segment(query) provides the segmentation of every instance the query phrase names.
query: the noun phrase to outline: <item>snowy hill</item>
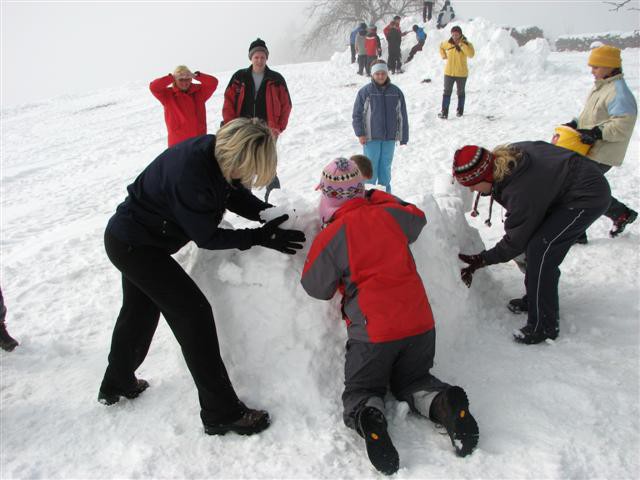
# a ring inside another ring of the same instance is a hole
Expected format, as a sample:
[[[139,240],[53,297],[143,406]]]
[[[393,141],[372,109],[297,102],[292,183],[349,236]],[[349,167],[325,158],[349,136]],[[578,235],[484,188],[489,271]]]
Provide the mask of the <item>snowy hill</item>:
[[[101,237],[108,219],[126,195],[126,185],[167,146],[161,107],[142,81],[116,88],[2,110],[1,235],[2,288],[9,311],[6,324],[21,344],[11,355],[0,351],[0,478],[377,478],[367,459],[361,438],[343,426],[341,401],[345,333],[335,299],[324,303],[308,298],[298,283],[306,251],[291,258],[259,247],[248,251],[205,251],[190,244],[176,256],[206,293],[213,306],[224,359],[238,394],[249,406],[269,409],[273,425],[261,435],[210,437],[202,433],[196,391],[177,344],[166,324],[161,321],[148,356],[137,374],[152,385],[140,398],[107,408],[96,401],[115,319],[121,304],[120,276],[105,255]],[[388,397],[387,414],[401,461],[397,478],[636,478],[640,475],[639,368],[640,362],[640,224],[634,224],[619,239],[608,239],[609,220],[600,218],[589,231],[590,244],[573,247],[562,266],[560,337],[556,342],[528,347],[513,343],[509,334],[526,320],[507,311],[505,302],[523,293],[522,276],[513,262],[479,271],[470,290],[459,281],[458,251],[474,253],[502,237],[501,208],[495,208],[492,228],[485,227],[486,201],[478,218],[465,217],[471,199],[449,181],[452,153],[463,144],[475,143],[489,147],[511,141],[549,139],[555,126],[578,115],[593,81],[586,63],[587,53],[552,53],[542,39],[519,48],[507,32],[480,18],[461,27],[478,52],[470,64],[466,117],[444,121],[435,118],[441,101],[443,64],[436,49],[447,33],[430,30],[425,49],[407,66],[405,75],[391,77],[408,99],[410,144],[397,149],[392,172],[393,192],[424,209],[429,223],[412,249],[435,314],[438,336],[435,375],[467,390],[481,432],[478,450],[467,459],[456,458],[449,441],[431,423],[408,413],[408,406]],[[274,67],[286,77],[294,105],[288,128],[278,143],[281,190],[272,193],[272,203],[297,211],[296,224],[311,238],[317,231],[317,182],[322,168],[330,159],[361,151],[351,127],[351,111],[356,92],[367,80],[357,75],[346,51],[335,54],[331,61]],[[638,126],[624,164],[607,175],[615,195],[636,209],[640,207],[640,130]],[[232,72],[214,73],[221,85],[207,105],[209,130],[214,133],[221,119],[223,90]],[[640,98],[639,50],[623,51],[625,76],[636,98]],[[229,214],[225,219],[238,228],[250,223]],[[406,53],[414,41],[407,35],[402,46]]]

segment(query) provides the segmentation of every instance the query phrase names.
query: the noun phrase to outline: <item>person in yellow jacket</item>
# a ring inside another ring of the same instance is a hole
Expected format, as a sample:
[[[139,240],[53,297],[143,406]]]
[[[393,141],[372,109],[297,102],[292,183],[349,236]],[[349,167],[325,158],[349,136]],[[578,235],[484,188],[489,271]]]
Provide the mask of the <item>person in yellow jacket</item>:
[[[579,130],[582,143],[592,146],[586,156],[597,162],[602,171],[606,172],[613,166],[620,166],[623,162],[632,134],[637,116],[637,103],[623,76],[620,49],[606,44],[591,50],[588,62],[595,80],[595,84],[588,97],[582,112],[579,117],[564,125]],[[611,237],[615,237],[624,231],[625,227],[636,220],[638,213],[612,196],[612,201],[605,215],[613,221],[613,229],[609,232]],[[586,235],[577,240],[581,243],[587,243]]]
[[[465,86],[468,75],[467,58],[472,58],[475,53],[473,45],[467,40],[459,26],[454,26],[451,30],[451,36],[449,40],[441,43],[440,48],[441,57],[446,61],[444,81],[444,90],[442,102],[442,110],[438,116],[443,119],[447,119],[454,82],[456,84],[458,101],[457,112],[458,117],[462,116],[464,112],[465,96]]]

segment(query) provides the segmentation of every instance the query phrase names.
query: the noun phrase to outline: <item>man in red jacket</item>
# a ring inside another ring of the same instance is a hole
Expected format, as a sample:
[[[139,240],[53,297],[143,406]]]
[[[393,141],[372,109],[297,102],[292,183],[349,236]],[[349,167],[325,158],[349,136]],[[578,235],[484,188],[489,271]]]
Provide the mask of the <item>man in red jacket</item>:
[[[345,364],[345,389],[342,397],[344,409],[343,418],[346,425],[359,433],[365,440],[368,457],[376,469],[386,474],[393,474],[399,467],[399,457],[387,431],[384,413],[384,400],[388,384],[397,400],[407,402],[413,411],[445,427],[459,456],[466,456],[472,452],[478,442],[478,425],[468,410],[468,399],[463,389],[442,382],[430,373],[435,353],[435,332],[433,316],[422,281],[417,271],[409,244],[416,240],[426,222],[424,213],[416,207],[380,190],[364,191],[364,179],[354,161],[338,157],[324,168],[318,189],[322,190],[320,214],[325,227],[315,239],[306,259],[301,281],[306,292],[315,299],[330,300],[338,289],[342,294],[341,310],[348,330]]]
[[[230,80],[225,92],[223,110],[223,124],[239,117],[259,118],[267,122],[273,133],[277,137],[286,129],[292,106],[290,95],[284,77],[267,66],[269,52],[264,41],[259,38],[250,44],[248,56],[251,62],[250,67],[236,71]],[[265,201],[268,201],[269,192],[275,188],[281,188],[277,174],[273,181],[266,189]]]
[[[193,74],[185,65],[177,66],[173,73],[159,78],[150,83],[150,91],[162,104],[164,108],[165,120],[168,132],[168,146],[170,147],[184,140],[207,133],[207,127],[205,103],[213,94],[218,84],[217,78],[197,71]],[[195,84],[191,81],[195,78],[200,84]]]

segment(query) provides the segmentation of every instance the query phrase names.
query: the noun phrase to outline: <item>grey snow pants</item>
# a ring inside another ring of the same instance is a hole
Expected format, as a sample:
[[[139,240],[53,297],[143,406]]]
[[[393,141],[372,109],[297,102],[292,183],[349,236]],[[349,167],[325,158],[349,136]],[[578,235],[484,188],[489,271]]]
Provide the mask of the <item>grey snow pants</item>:
[[[398,400],[408,402],[412,410],[428,418],[430,402],[436,394],[450,387],[430,373],[435,353],[435,328],[425,333],[399,340],[381,343],[370,343],[349,339],[346,344],[345,367],[345,389],[342,396],[344,409],[343,420],[348,427],[357,430],[356,421],[359,411],[365,406],[373,406],[384,412],[384,397],[388,388]]]

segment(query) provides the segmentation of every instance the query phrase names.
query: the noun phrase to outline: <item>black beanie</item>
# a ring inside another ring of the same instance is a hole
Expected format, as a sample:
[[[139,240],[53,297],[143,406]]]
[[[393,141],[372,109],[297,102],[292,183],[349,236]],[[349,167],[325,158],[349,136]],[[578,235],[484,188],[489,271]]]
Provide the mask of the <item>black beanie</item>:
[[[254,53],[261,51],[264,52],[268,59],[269,53],[269,52],[264,41],[262,39],[258,38],[255,40],[250,44],[248,56],[250,60],[251,59]]]
[[[462,31],[460,26],[453,26],[451,29],[451,33],[453,33],[455,31],[460,32],[458,33],[462,34]]]

